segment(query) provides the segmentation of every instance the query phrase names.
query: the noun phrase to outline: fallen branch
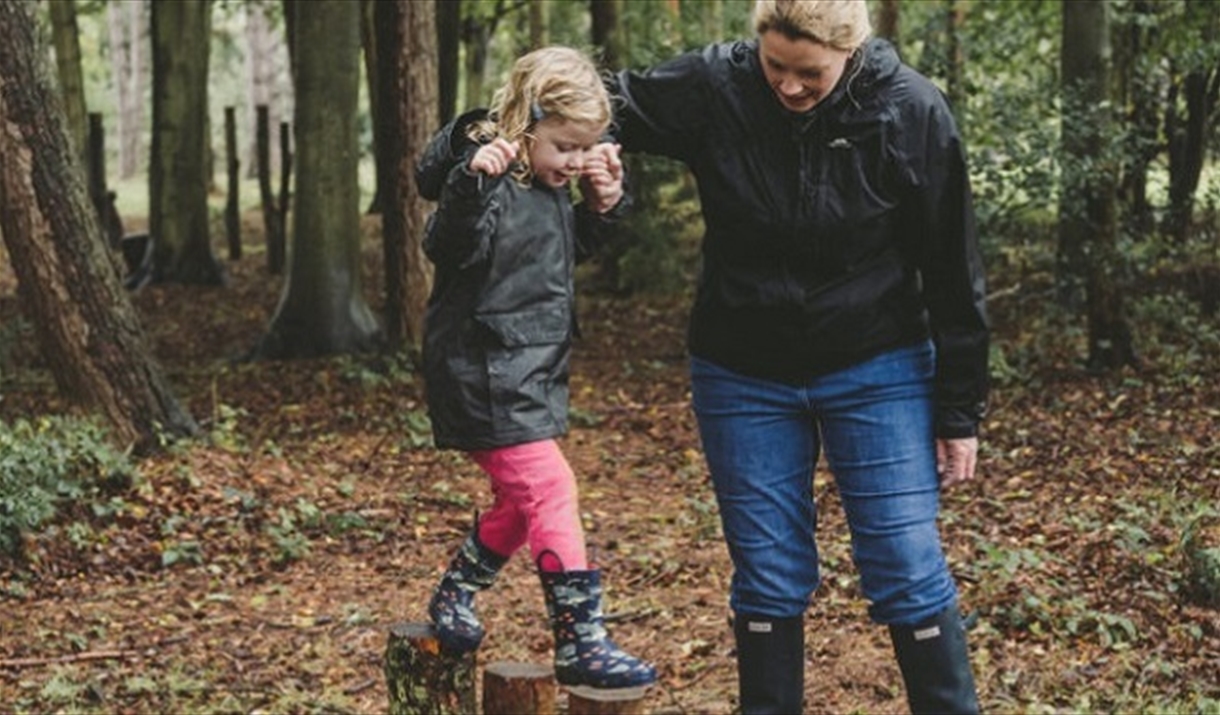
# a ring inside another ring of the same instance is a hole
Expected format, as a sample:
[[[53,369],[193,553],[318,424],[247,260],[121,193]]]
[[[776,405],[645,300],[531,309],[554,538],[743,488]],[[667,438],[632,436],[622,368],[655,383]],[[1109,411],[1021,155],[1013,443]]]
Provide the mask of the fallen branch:
[[[139,650],[103,650],[84,652],[70,655],[49,657],[4,659],[0,660],[0,668],[18,669],[79,662],[130,658],[139,656]]]

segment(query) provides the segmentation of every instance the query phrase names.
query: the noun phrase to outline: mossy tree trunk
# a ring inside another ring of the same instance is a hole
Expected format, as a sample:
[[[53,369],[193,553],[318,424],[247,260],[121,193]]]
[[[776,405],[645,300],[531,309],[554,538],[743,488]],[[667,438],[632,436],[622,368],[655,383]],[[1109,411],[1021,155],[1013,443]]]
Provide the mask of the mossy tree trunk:
[[[50,2],[49,6],[52,28],[52,38],[55,52],[57,72],[71,139],[75,150],[83,156],[87,134],[87,117],[76,7],[75,2]]]
[[[217,286],[224,282],[224,273],[211,248],[207,196],[209,182],[208,103],[208,64],[210,41],[211,0],[200,0],[196,2],[155,2],[151,3],[152,23],[152,104],[153,126],[150,162],[149,227],[156,244],[154,280]]]
[[[357,121],[360,50],[359,21],[360,3],[343,0],[321,0],[284,5],[294,13],[295,43],[311,51],[298,53],[295,60],[295,110],[296,166],[291,243],[285,288],[268,332],[256,350],[257,358],[305,358],[365,351],[376,347],[380,329],[362,291],[360,214],[357,170],[359,154]]]
[[[72,402],[100,412],[112,427],[115,438],[142,449],[156,447],[160,436],[196,435],[199,427],[174,399],[165,376],[150,355],[140,323],[119,280],[115,257],[106,249],[100,226],[86,189],[81,161],[70,141],[62,106],[44,63],[45,49],[40,46],[35,18],[36,6],[23,0],[0,0],[0,101],[0,231],[19,279],[18,292],[22,307],[34,328],[42,353],[61,392]]]

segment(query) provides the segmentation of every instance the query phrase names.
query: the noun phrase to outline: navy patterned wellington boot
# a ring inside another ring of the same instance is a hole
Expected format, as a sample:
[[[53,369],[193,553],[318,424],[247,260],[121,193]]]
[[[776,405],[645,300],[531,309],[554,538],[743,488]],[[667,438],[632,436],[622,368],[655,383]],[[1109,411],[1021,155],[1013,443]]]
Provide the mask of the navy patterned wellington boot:
[[[478,541],[477,531],[472,531],[453,558],[446,572],[433,592],[428,608],[428,614],[432,621],[439,641],[446,651],[456,654],[472,651],[478,647],[485,633],[475,610],[474,599],[476,593],[492,585],[497,575],[508,559],[489,550]]]
[[[602,593],[599,570],[546,572],[539,570],[555,644],[555,678],[563,685],[583,685],[598,688],[622,688],[651,685],[657,679],[656,670],[652,665],[624,652],[607,636],[601,608]]]

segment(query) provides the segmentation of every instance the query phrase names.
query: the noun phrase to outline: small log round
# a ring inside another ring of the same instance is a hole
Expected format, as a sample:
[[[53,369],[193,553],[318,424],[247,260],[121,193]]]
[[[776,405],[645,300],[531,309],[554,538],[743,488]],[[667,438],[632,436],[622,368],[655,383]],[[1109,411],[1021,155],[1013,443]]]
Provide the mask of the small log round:
[[[384,669],[389,697],[389,715],[467,715],[476,711],[475,683],[476,661],[474,652],[458,655],[447,654],[442,651],[431,625],[427,623],[407,623],[394,626],[390,630],[384,662]]]
[[[621,688],[617,689],[605,689],[580,686],[566,687],[568,694],[568,715],[644,715],[646,687]]]
[[[500,661],[489,664],[483,669],[483,712],[490,715],[557,715],[557,688],[552,667],[538,664]]]

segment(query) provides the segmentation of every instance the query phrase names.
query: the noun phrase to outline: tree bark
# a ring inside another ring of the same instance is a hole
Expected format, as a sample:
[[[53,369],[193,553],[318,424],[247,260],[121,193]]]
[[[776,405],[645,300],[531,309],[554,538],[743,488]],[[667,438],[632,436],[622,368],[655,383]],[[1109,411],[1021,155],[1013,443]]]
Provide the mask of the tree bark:
[[[118,176],[126,180],[135,175],[139,166],[139,150],[145,101],[144,92],[144,64],[147,53],[143,52],[144,4],[142,0],[130,0],[126,2],[111,2],[107,4],[107,19],[111,72],[115,89],[118,160]]]
[[[207,88],[211,0],[195,2],[152,2],[153,50],[153,131],[150,174],[149,228],[155,242],[154,280],[191,284],[218,285],[224,283],[224,274],[211,249],[207,197],[208,185]]]
[[[311,49],[296,56],[294,129],[296,133],[296,166],[292,242],[284,291],[268,332],[256,350],[256,358],[306,358],[363,351],[374,348],[379,331],[374,316],[362,293],[360,216],[357,168],[359,158],[357,124],[359,69],[359,4],[345,0],[317,0],[299,6],[294,19],[297,45]]]
[[[421,248],[427,205],[418,192],[414,178],[414,166],[439,122],[437,114],[437,57],[435,4],[403,1],[378,4],[378,27],[386,29],[379,41],[383,43],[381,92],[387,107],[382,133],[387,159],[394,162],[394,171],[388,175],[390,204],[383,215],[383,224],[386,297],[385,318],[387,339],[390,347],[417,350],[422,342],[424,313],[432,285],[432,269]]]
[[[106,249],[96,215],[86,191],[81,162],[70,142],[62,107],[43,64],[33,5],[22,0],[0,0],[0,101],[0,227],[18,279],[19,298],[37,336],[42,353],[61,392],[74,403],[99,411],[110,425],[117,440],[143,450],[156,448],[160,435],[183,436],[198,434],[198,426],[176,401],[161,370],[150,355],[141,326],[120,282],[113,254]]]
[[[440,124],[445,124],[455,116],[456,110],[459,69],[459,54],[461,39],[461,0],[435,0],[437,20],[439,120]]]
[[[624,53],[622,31],[620,26],[621,6],[620,0],[590,0],[591,28],[591,38],[593,45],[601,51],[601,65],[611,71],[623,68]]]
[[[1175,77],[1167,112],[1165,130],[1168,142],[1169,166],[1169,208],[1165,221],[1165,232],[1181,243],[1187,239],[1193,215],[1194,202],[1207,152],[1208,137],[1215,124],[1213,118],[1220,95],[1220,66],[1214,58],[1209,61],[1193,60],[1183,74]],[[1200,45],[1213,46],[1216,30],[1215,8],[1207,4],[1187,3],[1185,9],[1188,27],[1200,29]],[[1179,109],[1177,95],[1181,97],[1184,114]],[[1176,57],[1171,65],[1179,65]]]
[[[258,169],[256,133],[258,119],[254,108],[267,107],[268,125],[273,131],[269,139],[271,165],[279,164],[280,159],[274,129],[278,126],[283,112],[282,99],[278,81],[281,65],[277,60],[281,47],[277,36],[272,30],[269,14],[270,6],[267,0],[247,0],[244,7],[245,13],[246,109],[245,117],[248,134],[244,153],[247,158],[247,177],[254,178]]]
[[[78,26],[75,0],[49,3],[52,31],[59,85],[62,94],[69,132],[75,151],[83,155],[87,138],[87,111],[85,99]]]
[[[375,181],[374,194],[365,213],[382,215],[386,205],[388,174],[395,170],[393,158],[388,156],[382,145],[385,140],[384,129],[388,117],[396,117],[396,108],[387,108],[380,85],[383,81],[379,76],[382,64],[379,55],[387,51],[381,37],[394,30],[375,26],[375,10],[378,0],[360,0],[361,8],[360,28],[370,116],[373,127],[372,136],[372,147]]]
[[[1091,369],[1105,370],[1136,362],[1131,331],[1125,315],[1123,296],[1118,284],[1117,225],[1117,160],[1108,149],[1114,135],[1109,98],[1111,50],[1109,36],[1110,17],[1105,0],[1079,0],[1063,4],[1063,163],[1060,211],[1060,245],[1059,249],[1060,287],[1069,299],[1079,275],[1084,277],[1088,330],[1088,363]]]
[[[530,49],[538,49],[545,46],[549,43],[549,0],[530,0],[528,8],[529,39]]]
[[[900,40],[900,5],[899,0],[881,0],[878,6],[878,18],[876,30],[877,36],[888,40],[897,47]]]
[[[383,668],[387,683],[390,715],[463,715],[476,712],[476,653],[472,651],[461,655],[448,655],[443,652],[431,626],[423,623],[406,623],[391,627],[383,664]],[[409,4],[413,0],[401,0]]]

